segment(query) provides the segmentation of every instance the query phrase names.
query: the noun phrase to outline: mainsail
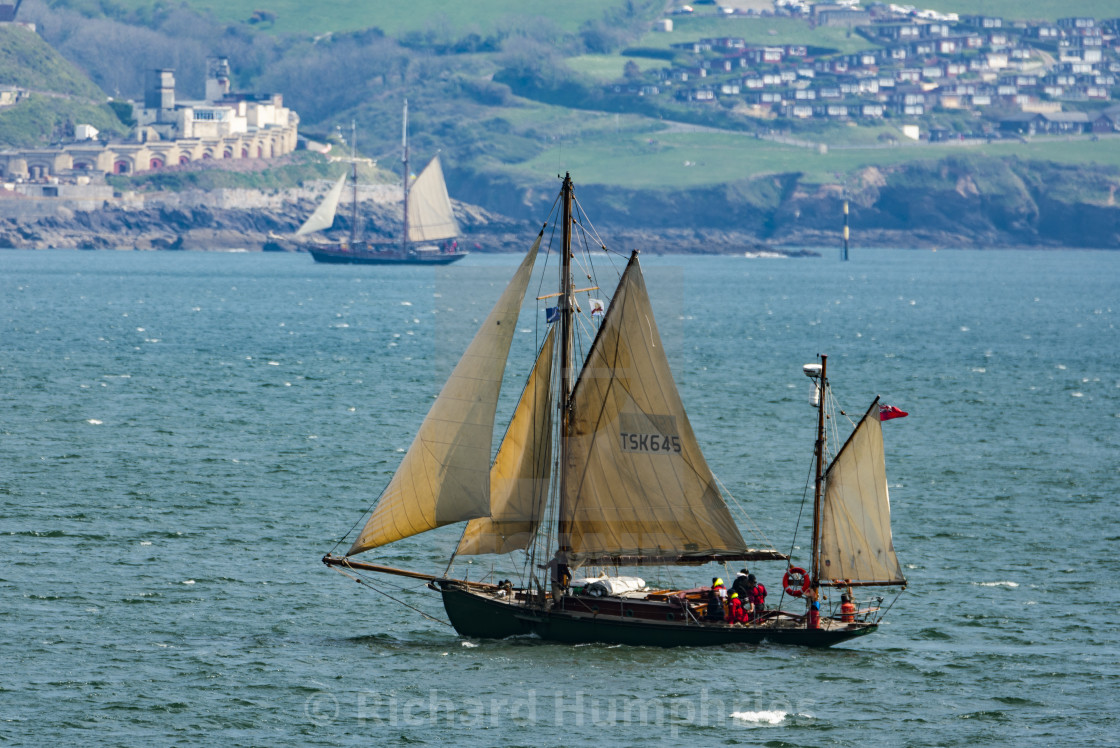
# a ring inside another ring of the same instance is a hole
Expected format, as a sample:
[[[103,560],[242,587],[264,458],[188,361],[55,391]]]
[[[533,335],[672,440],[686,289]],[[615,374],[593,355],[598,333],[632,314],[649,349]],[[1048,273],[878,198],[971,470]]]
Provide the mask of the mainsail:
[[[489,472],[495,413],[501,382],[520,309],[542,237],[540,233],[519,268],[451,374],[421,426],[418,433],[359,536],[346,555],[352,555],[444,525],[490,514]]]
[[[536,532],[547,500],[552,456],[552,368],[555,332],[553,327],[547,335],[534,367],[528,379],[490,472],[490,516],[471,520],[467,525],[456,552],[458,555],[501,554],[527,548]]]
[[[458,236],[459,229],[455,221],[438,154],[429,163],[411,185],[408,195],[408,240],[414,242],[436,241]]]
[[[348,175],[344,173],[339,178],[310,217],[303,223],[295,233],[295,236],[301,236],[328,228],[333,224],[338,204]]]
[[[819,532],[819,559],[816,577],[819,583],[843,586],[854,584],[871,585],[906,585],[892,542],[888,488],[886,480],[884,450],[877,398],[826,471]]]
[[[559,543],[573,565],[584,563],[652,564],[701,562],[711,560],[783,558],[773,550],[749,550],[733,520],[695,438],[675,384],[654,319],[644,280],[635,253],[624,273],[572,394],[572,415],[565,470],[566,495],[561,497]]]

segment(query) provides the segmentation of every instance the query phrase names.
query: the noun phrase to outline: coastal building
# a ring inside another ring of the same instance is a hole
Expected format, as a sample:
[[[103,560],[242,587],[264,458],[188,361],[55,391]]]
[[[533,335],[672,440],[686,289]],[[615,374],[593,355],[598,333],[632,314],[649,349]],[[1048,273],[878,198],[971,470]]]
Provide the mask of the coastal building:
[[[209,59],[205,99],[201,101],[179,101],[176,97],[174,71],[166,69],[154,70],[150,74],[143,102],[134,104],[135,129],[128,140],[105,142],[90,139],[88,126],[78,126],[82,135],[71,142],[45,148],[0,152],[0,178],[7,180],[29,179],[33,180],[94,174],[126,174],[153,170],[205,160],[275,158],[296,150],[299,116],[284,106],[281,94],[231,93],[229,84],[230,76],[229,62],[224,58]]]

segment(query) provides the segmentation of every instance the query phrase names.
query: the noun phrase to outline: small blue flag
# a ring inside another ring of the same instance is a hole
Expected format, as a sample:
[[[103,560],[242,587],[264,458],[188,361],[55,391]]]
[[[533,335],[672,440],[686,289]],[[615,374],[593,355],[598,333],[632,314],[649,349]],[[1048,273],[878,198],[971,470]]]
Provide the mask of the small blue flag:
[[[545,309],[546,313],[546,323],[551,323],[556,322],[560,320],[560,312],[559,307],[549,307]]]

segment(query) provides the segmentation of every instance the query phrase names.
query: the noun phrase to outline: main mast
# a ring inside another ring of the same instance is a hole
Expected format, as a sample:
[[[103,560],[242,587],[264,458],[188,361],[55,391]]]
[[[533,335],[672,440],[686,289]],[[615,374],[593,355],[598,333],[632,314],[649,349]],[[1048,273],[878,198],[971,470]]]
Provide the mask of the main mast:
[[[572,306],[571,241],[573,188],[569,173],[565,173],[561,196],[562,244],[562,259],[560,265],[560,295],[559,308],[561,329],[560,342],[560,416],[559,481],[558,485],[559,499],[558,533],[559,551],[565,553],[570,551],[570,525],[566,491],[566,472],[568,441],[571,425],[572,355]]]
[[[819,574],[820,566],[819,559],[820,547],[819,536],[820,532],[822,487],[824,471],[824,459],[826,432],[825,427],[827,395],[827,355],[822,355],[819,376],[816,383],[819,399],[817,403],[818,415],[817,437],[815,447],[815,484],[813,514],[811,562],[811,576],[812,598],[816,599],[817,589],[819,585]]]
[[[407,252],[409,241],[409,211],[408,207],[409,197],[409,159],[408,136],[408,105],[405,98],[403,112],[402,132],[403,190],[403,230],[401,242],[401,252]]]

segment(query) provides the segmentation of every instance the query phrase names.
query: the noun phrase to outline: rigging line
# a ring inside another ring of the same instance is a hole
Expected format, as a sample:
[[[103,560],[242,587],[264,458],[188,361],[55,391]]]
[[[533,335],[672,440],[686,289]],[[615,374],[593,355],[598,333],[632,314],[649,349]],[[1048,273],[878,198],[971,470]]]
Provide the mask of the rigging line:
[[[431,621],[445,625],[454,628],[450,622],[441,620],[430,615],[418,608],[398,599],[379,589],[365,579],[358,576],[349,574],[337,567],[333,567],[335,571],[349,578],[373,591],[386,597],[401,605],[410,609]]]
[[[793,552],[796,545],[797,535],[800,529],[800,523],[807,500],[808,487],[812,479],[813,471],[813,465],[811,460],[810,462],[809,473],[806,479],[805,487],[803,491],[803,498],[800,507],[794,530],[793,537],[791,541],[789,556],[790,561],[787,561],[787,567],[792,566]]]
[[[895,596],[888,606],[886,610],[882,612],[878,619],[880,621],[882,621],[893,607],[893,606],[901,596],[905,589],[901,589]]]
[[[728,497],[732,499],[737,511],[749,524],[751,529],[755,534],[764,544],[770,548],[776,548],[776,545],[772,543],[766,535],[739,503],[738,499],[729,491],[721,479],[713,472],[712,474],[719,487]]]
[[[573,199],[577,207],[578,213],[583,216],[586,220],[591,232],[594,236],[600,248],[609,255],[613,253],[621,257],[628,257],[627,253],[607,248],[600,236],[577,197],[573,195]]]
[[[349,535],[363,520],[368,515],[370,515],[383,494],[382,494],[372,501],[368,507],[342,536],[336,542],[327,553],[332,554],[343,542]]]

